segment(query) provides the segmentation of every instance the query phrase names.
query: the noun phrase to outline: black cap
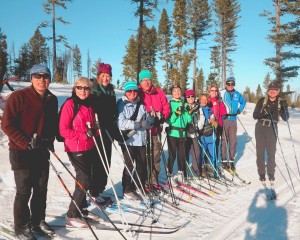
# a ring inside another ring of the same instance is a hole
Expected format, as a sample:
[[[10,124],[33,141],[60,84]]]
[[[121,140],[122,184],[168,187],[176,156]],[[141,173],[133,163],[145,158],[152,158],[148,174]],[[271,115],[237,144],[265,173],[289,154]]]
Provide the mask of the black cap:
[[[280,83],[276,81],[272,81],[268,86],[268,90],[277,90],[281,89],[281,84]]]

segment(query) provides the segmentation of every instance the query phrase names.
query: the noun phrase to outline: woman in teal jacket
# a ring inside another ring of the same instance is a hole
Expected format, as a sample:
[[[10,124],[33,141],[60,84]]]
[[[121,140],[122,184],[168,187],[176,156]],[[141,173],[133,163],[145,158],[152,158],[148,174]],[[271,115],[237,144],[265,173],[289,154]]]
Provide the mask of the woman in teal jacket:
[[[174,99],[170,100],[171,113],[169,117],[166,122],[169,126],[167,130],[167,138],[169,154],[168,163],[168,171],[172,176],[174,163],[177,155],[178,169],[178,174],[185,178],[187,177],[186,166],[186,156],[185,156],[187,136],[186,130],[188,123],[190,123],[192,119],[186,109],[187,105],[181,98],[181,87],[175,84],[172,88],[172,95]],[[185,179],[181,179],[182,181]]]

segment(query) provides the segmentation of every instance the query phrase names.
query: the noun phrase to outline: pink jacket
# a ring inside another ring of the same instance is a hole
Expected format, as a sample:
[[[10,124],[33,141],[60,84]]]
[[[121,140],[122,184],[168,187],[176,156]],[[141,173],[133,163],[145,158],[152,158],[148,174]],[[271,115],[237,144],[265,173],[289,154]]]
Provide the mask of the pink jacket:
[[[152,108],[155,112],[160,112],[163,116],[164,121],[169,117],[170,113],[170,106],[165,94],[163,90],[159,88],[155,88],[153,85],[150,90],[151,91],[146,92],[139,86],[140,92],[139,90],[139,95],[141,100],[145,106],[147,113],[151,112]],[[157,128],[153,127],[151,130],[152,135],[157,135],[157,131],[160,133],[162,130],[161,126]]]
[[[223,115],[224,117],[227,113],[226,107],[224,103],[217,98],[210,98],[209,101],[210,101],[209,106],[217,121],[219,126],[223,126]]]
[[[66,152],[78,152],[91,150],[95,145],[93,138],[87,137],[86,132],[88,128],[86,124],[89,121],[93,127],[95,121],[95,114],[91,107],[87,107],[83,105],[79,105],[79,110],[72,122],[72,126],[70,126],[73,116],[74,107],[74,103],[72,99],[68,99],[65,103],[61,112],[59,127],[60,135],[65,138],[64,144]]]

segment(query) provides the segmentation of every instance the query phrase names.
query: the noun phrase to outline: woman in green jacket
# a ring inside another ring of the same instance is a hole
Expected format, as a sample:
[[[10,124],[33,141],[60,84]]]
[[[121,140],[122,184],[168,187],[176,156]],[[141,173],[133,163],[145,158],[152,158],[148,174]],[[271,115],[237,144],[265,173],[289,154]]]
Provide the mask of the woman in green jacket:
[[[180,86],[175,84],[172,88],[172,94],[173,98],[170,101],[171,113],[169,117],[165,122],[170,125],[167,129],[167,138],[169,154],[168,163],[168,170],[172,180],[174,180],[172,175],[174,163],[177,155],[178,169],[178,175],[182,178],[178,181],[183,181],[187,177],[186,166],[186,162],[185,164],[186,158],[185,153],[187,137],[186,131],[187,125],[192,121],[191,116],[186,109],[187,105],[181,98],[182,95]]]

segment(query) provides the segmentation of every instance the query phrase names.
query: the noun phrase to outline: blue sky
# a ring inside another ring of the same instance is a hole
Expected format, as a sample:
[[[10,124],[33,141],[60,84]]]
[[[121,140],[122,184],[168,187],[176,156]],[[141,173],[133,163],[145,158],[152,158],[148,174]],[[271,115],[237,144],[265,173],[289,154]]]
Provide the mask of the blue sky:
[[[100,0],[75,0],[69,4],[67,10],[58,9],[56,16],[61,16],[72,24],[66,25],[58,24],[56,27],[57,33],[64,35],[68,38],[70,45],[78,45],[81,51],[83,60],[83,75],[87,75],[86,70],[86,57],[88,49],[93,62],[99,58],[101,58],[103,62],[111,64],[113,69],[113,83],[116,84],[117,79],[123,80],[122,73],[122,59],[125,54],[125,48],[131,35],[136,33],[138,22],[138,18],[134,17],[133,13],[136,8],[136,4],[131,4],[131,0],[112,0],[108,1]],[[258,85],[262,83],[267,72],[272,72],[269,68],[263,64],[264,59],[274,55],[274,47],[267,41],[267,37],[270,26],[265,18],[259,17],[259,14],[265,10],[273,10],[272,1],[268,0],[241,0],[241,18],[239,22],[240,27],[237,30],[237,39],[238,49],[232,56],[234,63],[234,73],[237,83],[236,89],[243,91],[247,85],[254,93]],[[1,9],[0,20],[0,27],[7,36],[7,41],[10,49],[13,43],[16,51],[26,42],[32,37],[36,28],[42,21],[50,19],[50,16],[45,14],[42,7],[43,0],[0,0]],[[209,47],[215,43],[211,39],[208,39],[199,46],[198,61],[198,66],[203,68],[205,76],[209,75],[210,59]],[[160,5],[160,9],[165,8],[167,9],[169,17],[171,17],[174,3],[170,0],[167,5],[164,0]],[[293,79],[289,83],[294,91],[300,88],[299,79]],[[155,20],[146,24],[149,26],[154,25],[157,27],[161,12],[157,12]],[[163,72],[159,63],[157,69],[160,82],[163,82]],[[41,31],[44,36],[50,35],[50,31],[43,28]],[[50,41],[48,46],[52,46]]]

